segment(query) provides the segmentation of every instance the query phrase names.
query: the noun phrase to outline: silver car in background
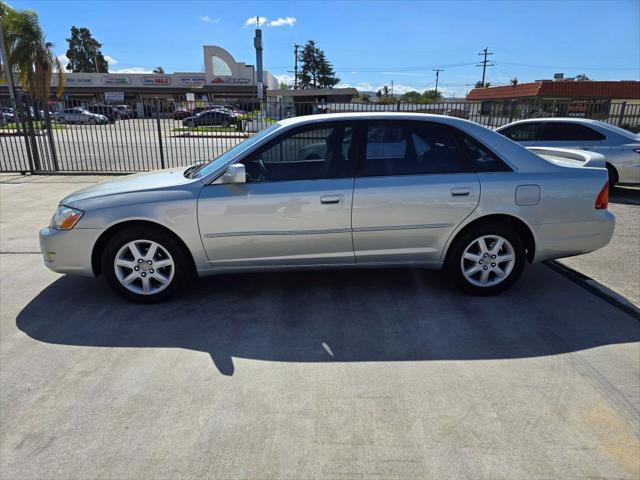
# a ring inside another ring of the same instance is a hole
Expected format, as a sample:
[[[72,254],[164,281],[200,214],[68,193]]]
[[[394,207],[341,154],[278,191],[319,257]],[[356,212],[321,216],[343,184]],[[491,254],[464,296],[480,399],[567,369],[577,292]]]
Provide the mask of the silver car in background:
[[[81,107],[72,108],[66,109],[60,112],[54,113],[54,120],[60,123],[73,123],[97,125],[98,124],[108,124],[109,122],[108,118],[104,115],[92,113]]]
[[[577,118],[537,118],[517,121],[496,129],[496,131],[525,146],[539,146],[583,149],[597,152],[602,154],[606,157],[610,188],[618,184],[640,184],[640,136],[629,131],[600,121]]]
[[[283,120],[239,144],[207,164],[122,177],[80,190],[62,200],[49,226],[40,231],[40,244],[46,266],[57,272],[90,276],[103,274],[118,293],[133,301],[150,302],[167,298],[195,275],[277,269],[413,266],[443,269],[463,290],[480,295],[496,294],[514,283],[527,263],[590,252],[608,244],[614,229],[614,216],[607,210],[608,192],[604,157],[596,153],[556,149],[529,150],[503,136],[474,123],[447,116],[395,113],[324,114]]]

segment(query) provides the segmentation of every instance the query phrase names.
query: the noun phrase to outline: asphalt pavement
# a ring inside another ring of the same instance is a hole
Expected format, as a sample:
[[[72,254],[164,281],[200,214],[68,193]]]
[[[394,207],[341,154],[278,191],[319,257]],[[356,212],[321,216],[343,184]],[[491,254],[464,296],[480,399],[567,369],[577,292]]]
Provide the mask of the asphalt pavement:
[[[37,230],[47,223],[60,197],[96,179],[87,177],[1,177],[0,182],[0,473],[2,479],[61,478],[173,479],[178,478],[261,479],[527,479],[570,478],[637,479],[640,475],[640,321],[544,265],[528,266],[520,282],[499,297],[470,298],[449,287],[438,272],[409,269],[223,275],[197,281],[183,297],[160,305],[130,305],[109,291],[103,281],[57,275],[45,268],[37,249]],[[626,228],[619,219],[615,232]]]

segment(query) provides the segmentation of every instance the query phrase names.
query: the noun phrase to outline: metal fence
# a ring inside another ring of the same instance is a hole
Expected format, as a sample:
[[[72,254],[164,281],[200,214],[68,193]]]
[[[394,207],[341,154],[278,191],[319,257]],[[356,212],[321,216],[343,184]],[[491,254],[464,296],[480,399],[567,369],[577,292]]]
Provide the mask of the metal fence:
[[[420,104],[351,102],[336,104],[264,102],[252,104],[232,105],[200,102],[191,104],[154,99],[127,104],[107,106],[91,100],[62,102],[38,106],[23,100],[15,110],[8,99],[0,100],[0,172],[63,173],[125,173],[191,165],[212,159],[253,134],[284,118],[325,113],[398,111],[445,115],[468,119],[490,128],[495,128],[518,119],[544,117],[571,117],[594,118],[637,132],[640,127],[640,105],[634,104],[604,102],[600,103],[473,102]],[[191,120],[193,114],[208,110],[208,120]]]

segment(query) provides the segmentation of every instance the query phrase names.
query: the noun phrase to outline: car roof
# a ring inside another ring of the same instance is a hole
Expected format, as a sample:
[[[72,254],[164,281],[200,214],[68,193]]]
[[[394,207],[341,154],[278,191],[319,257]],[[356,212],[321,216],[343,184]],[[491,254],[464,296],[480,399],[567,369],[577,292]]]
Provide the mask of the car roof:
[[[433,114],[417,113],[393,112],[349,112],[347,113],[340,113],[318,114],[301,116],[280,120],[279,123],[283,126],[291,126],[301,124],[314,123],[328,121],[370,120],[382,120],[386,119],[424,121],[429,121],[447,124],[459,125],[472,123],[477,126],[474,122],[454,117]]]

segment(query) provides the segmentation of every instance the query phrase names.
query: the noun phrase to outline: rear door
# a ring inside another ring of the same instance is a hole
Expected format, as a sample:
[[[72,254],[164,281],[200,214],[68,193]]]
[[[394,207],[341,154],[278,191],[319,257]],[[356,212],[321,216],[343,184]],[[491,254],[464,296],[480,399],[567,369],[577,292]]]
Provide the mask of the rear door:
[[[397,121],[371,121],[366,124],[365,146],[361,155],[355,184],[352,216],[354,249],[357,263],[369,263],[438,262],[446,241],[455,229],[476,207],[479,201],[480,187],[476,173],[471,172],[453,128],[438,123]]]

